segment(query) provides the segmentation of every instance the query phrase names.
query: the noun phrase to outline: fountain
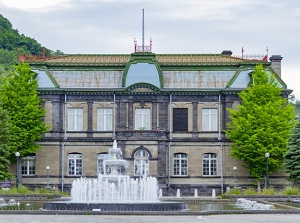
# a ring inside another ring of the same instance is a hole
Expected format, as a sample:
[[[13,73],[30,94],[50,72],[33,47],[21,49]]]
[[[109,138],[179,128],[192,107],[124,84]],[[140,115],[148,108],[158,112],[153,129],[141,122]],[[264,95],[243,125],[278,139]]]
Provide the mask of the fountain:
[[[185,210],[186,208],[185,204],[180,202],[160,202],[158,198],[158,183],[156,177],[145,176],[135,179],[131,178],[122,171],[126,165],[126,161],[122,159],[122,154],[121,149],[117,147],[116,141],[113,142],[113,147],[109,149],[108,159],[104,161],[103,165],[104,169],[104,174],[99,174],[97,179],[80,178],[73,181],[71,192],[71,201],[67,202],[49,202],[45,203],[43,208],[47,210],[79,210],[102,211],[172,211]]]
[[[273,210],[275,209],[274,205],[266,204],[259,203],[255,201],[248,200],[244,198],[238,198],[237,202],[236,204],[241,207],[247,210]]]

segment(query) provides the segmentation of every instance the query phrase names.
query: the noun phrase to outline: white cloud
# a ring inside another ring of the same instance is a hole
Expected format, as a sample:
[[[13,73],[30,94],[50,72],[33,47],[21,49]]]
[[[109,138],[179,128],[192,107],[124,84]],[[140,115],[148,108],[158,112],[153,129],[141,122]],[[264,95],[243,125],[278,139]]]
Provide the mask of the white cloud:
[[[131,53],[133,49],[133,37],[137,38],[139,45],[141,41],[141,27],[142,9],[145,8],[145,43],[148,44],[151,36],[153,40],[153,53],[219,53],[223,50],[232,50],[234,55],[241,55],[241,48],[245,47],[245,54],[266,54],[266,47],[269,47],[269,56],[279,54],[283,56],[282,67],[282,78],[292,90],[300,100],[300,92],[297,88],[297,83],[300,83],[300,77],[297,73],[297,65],[300,60],[300,28],[299,24],[300,18],[300,0],[294,0],[212,0],[82,0],[0,0],[1,14],[8,19],[19,32],[35,39],[46,47],[54,50],[58,49],[66,53]]]
[[[48,7],[54,7],[52,6],[59,5],[63,4],[70,1],[68,0],[8,0],[10,1],[4,0],[0,0],[0,3],[7,6],[11,8],[15,8],[27,11],[38,10],[45,10],[50,8]]]

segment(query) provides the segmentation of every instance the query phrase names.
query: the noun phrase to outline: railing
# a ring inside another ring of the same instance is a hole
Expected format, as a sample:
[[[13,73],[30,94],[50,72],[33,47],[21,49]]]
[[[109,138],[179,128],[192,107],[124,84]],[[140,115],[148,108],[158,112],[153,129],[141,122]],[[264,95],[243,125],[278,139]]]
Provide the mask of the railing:
[[[146,130],[129,130],[125,131],[117,131],[116,134],[118,138],[153,138],[166,138],[166,131],[147,130]]]

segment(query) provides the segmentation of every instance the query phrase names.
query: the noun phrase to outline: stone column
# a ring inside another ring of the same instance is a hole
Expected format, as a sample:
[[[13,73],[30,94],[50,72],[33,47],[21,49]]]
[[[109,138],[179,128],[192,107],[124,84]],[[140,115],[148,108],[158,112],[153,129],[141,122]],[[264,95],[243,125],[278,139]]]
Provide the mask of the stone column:
[[[154,102],[152,104],[152,130],[157,130],[157,104],[158,103]]]
[[[63,120],[62,117],[62,107],[60,103],[60,100],[57,98],[52,100],[52,137],[57,138],[61,137],[60,136],[60,132],[62,129]]]
[[[117,102],[117,130],[122,130],[126,129],[126,103],[124,102]]]
[[[128,102],[128,130],[133,130],[134,126],[133,128],[133,119],[134,115],[133,106],[133,102]]]
[[[165,186],[166,184],[167,175],[166,171],[167,167],[166,158],[167,157],[166,150],[167,146],[166,141],[159,141],[158,144],[158,154],[157,171],[157,179],[160,186]]]
[[[198,125],[197,127],[198,121],[198,102],[192,102],[193,106],[193,128],[192,132],[193,138],[197,138],[198,136]]]
[[[87,102],[88,108],[88,118],[87,123],[88,121],[87,126],[87,137],[89,138],[93,137],[93,101],[89,101]]]

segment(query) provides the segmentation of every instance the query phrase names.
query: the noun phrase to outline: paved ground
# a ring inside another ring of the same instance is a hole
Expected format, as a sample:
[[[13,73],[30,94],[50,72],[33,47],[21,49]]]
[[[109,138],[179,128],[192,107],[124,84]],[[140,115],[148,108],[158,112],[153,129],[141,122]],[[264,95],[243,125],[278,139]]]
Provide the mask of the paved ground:
[[[0,215],[0,223],[11,223],[9,222],[18,223],[97,223],[95,222],[107,223],[173,223],[228,223],[226,222],[233,223],[264,223],[268,222],[273,223],[293,223],[300,222],[300,214],[246,214],[232,215],[190,216],[136,216],[114,215],[15,215],[7,214],[5,215]]]

